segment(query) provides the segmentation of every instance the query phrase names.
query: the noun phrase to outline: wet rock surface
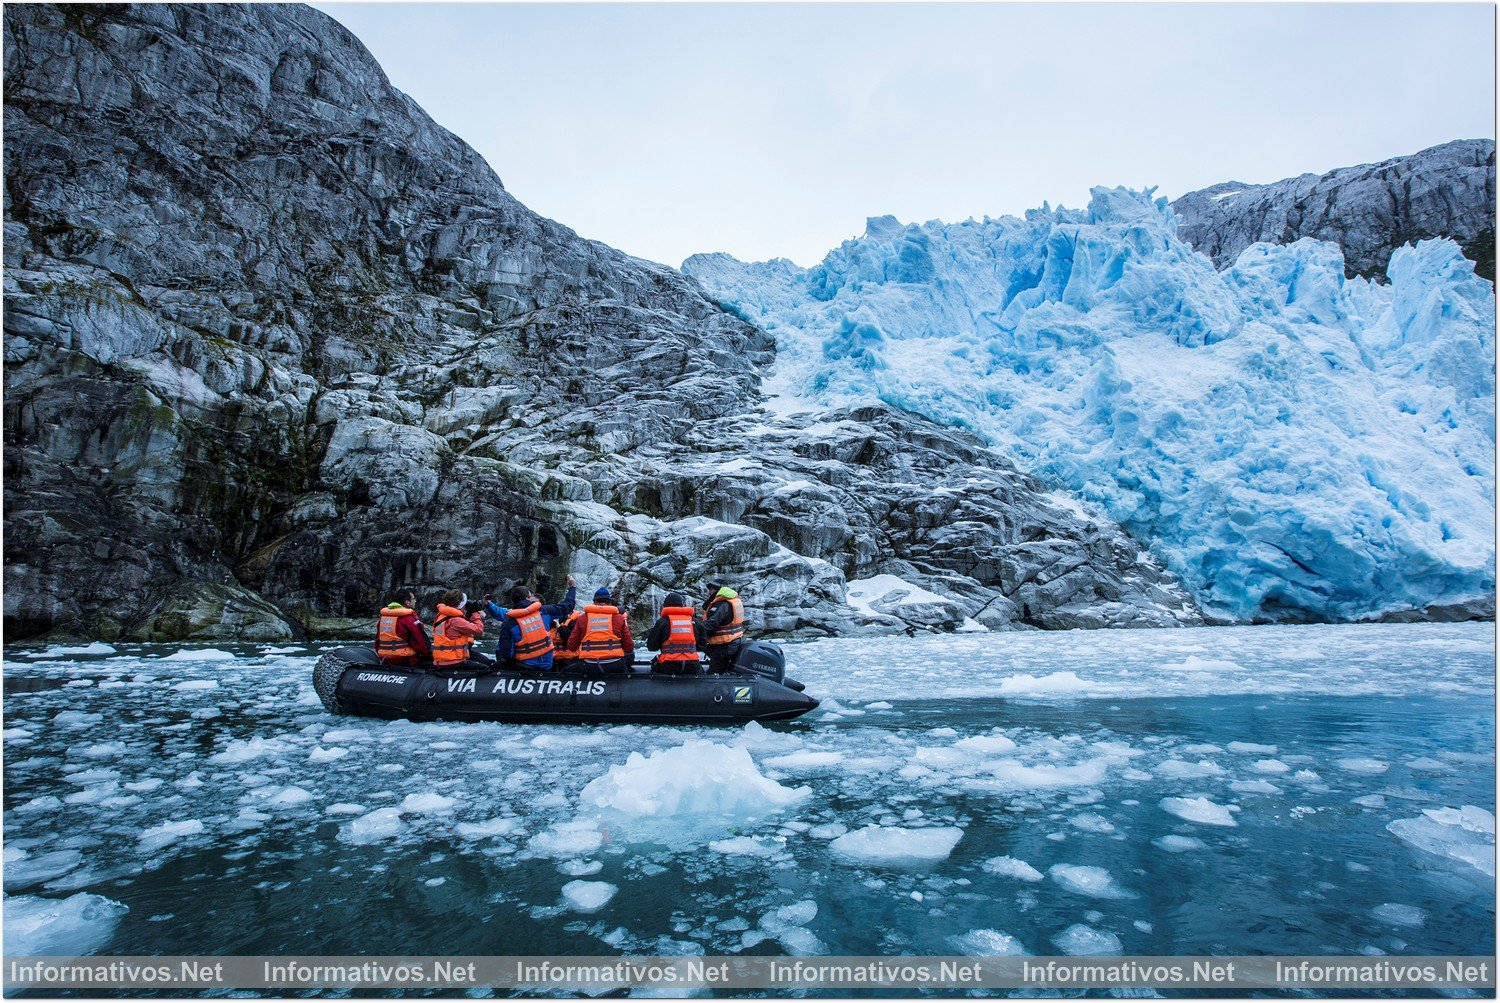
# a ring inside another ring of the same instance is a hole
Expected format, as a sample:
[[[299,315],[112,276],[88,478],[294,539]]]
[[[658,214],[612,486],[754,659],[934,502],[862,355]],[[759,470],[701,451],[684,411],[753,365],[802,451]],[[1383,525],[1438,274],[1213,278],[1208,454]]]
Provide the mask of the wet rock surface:
[[[1082,512],[969,436],[883,406],[801,415],[760,395],[759,376],[775,363],[772,337],[714,304],[691,278],[585,239],[517,203],[483,159],[394,89],[358,40],[321,13],[299,6],[35,6],[5,8],[5,626],[11,639],[55,632],[146,639],[278,639],[343,618],[366,618],[390,588],[414,586],[428,607],[440,588],[488,589],[520,579],[554,594],[570,570],[585,588],[614,587],[642,627],[669,589],[699,591],[708,575],[723,575],[745,594],[752,629],[806,633],[954,628],[967,616],[992,627],[1134,626],[1202,622],[1188,595],[1118,525]],[[952,608],[863,613],[845,602],[848,579],[890,573],[951,599]]]
[[[1232,265],[1245,248],[1256,242],[1289,243],[1305,236],[1332,241],[1342,246],[1348,274],[1384,281],[1392,252],[1402,245],[1433,237],[1454,238],[1482,277],[1495,280],[1495,144],[1492,139],[1455,141],[1383,162],[1338,169],[1322,175],[1307,174],[1266,185],[1226,182],[1181,196],[1171,204],[1182,220],[1177,233],[1222,268]]]

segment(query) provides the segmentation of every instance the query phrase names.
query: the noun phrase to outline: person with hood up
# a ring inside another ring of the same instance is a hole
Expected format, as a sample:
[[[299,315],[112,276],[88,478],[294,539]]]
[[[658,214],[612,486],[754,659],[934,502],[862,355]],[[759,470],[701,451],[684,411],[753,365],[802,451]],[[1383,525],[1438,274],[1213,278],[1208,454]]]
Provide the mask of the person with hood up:
[[[666,596],[660,615],[647,636],[646,645],[649,650],[659,652],[652,664],[653,671],[668,674],[683,674],[694,675],[701,672],[700,652],[705,646],[707,631],[681,593],[673,592]]]
[[[554,666],[553,624],[566,619],[576,606],[576,581],[572,575],[566,577],[567,591],[562,603],[544,605],[525,585],[518,585],[509,592],[510,609],[504,609],[491,602],[491,610],[502,610],[503,624],[496,648],[496,659],[499,664],[519,669],[551,670]]]
[[[705,609],[704,626],[707,633],[706,646],[712,673],[727,673],[731,671],[743,644],[744,628],[744,608],[737,592],[717,580],[710,580],[707,585],[708,599]]]
[[[628,673],[631,669],[634,652],[634,643],[626,618],[618,608],[611,604],[611,592],[606,588],[600,588],[595,592],[593,603],[585,605],[582,616],[571,629],[567,641],[567,650],[576,654],[575,667],[607,673]]]

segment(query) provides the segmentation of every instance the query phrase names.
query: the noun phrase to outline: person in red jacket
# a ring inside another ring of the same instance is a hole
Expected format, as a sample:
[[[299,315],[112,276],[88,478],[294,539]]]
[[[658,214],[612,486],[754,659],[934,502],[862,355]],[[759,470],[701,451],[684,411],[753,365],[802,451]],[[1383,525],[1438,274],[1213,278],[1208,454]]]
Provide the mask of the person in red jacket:
[[[585,606],[582,615],[571,628],[567,641],[567,650],[577,653],[576,667],[609,673],[627,673],[631,671],[634,651],[634,644],[626,618],[617,607],[610,605],[611,594],[607,588],[599,588],[595,594],[593,603]]]
[[[382,664],[412,667],[431,662],[431,647],[425,630],[417,613],[414,593],[409,592],[399,599],[394,597],[379,613],[376,629],[376,652]]]

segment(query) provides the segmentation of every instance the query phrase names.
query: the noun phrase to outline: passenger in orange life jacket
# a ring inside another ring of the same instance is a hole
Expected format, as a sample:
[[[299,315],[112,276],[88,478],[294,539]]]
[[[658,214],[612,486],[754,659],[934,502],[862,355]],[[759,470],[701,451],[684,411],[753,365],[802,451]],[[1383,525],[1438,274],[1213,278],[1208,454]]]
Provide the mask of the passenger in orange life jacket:
[[[477,671],[492,671],[496,665],[491,659],[473,650],[474,643],[484,632],[483,612],[476,611],[469,613],[467,595],[460,590],[454,589],[444,594],[437,607],[437,615],[433,625],[432,657],[434,668],[444,671],[460,670]]]
[[[698,674],[701,670],[700,651],[705,645],[707,633],[703,623],[695,617],[695,612],[680,592],[667,594],[660,616],[647,636],[646,645],[648,649],[659,653],[652,663],[652,671],[669,674]]]
[[[520,669],[554,669],[553,624],[565,619],[573,612],[576,602],[576,580],[569,574],[567,581],[568,590],[562,603],[544,605],[525,585],[518,585],[509,592],[510,607],[504,614],[505,618],[496,649],[496,659],[501,664]]]
[[[705,610],[704,626],[707,632],[706,645],[712,673],[727,673],[731,671],[743,644],[744,624],[744,611],[743,604],[736,591],[715,580],[708,582],[708,600]]]
[[[576,653],[578,667],[609,673],[628,673],[631,669],[634,651],[634,643],[626,618],[617,607],[610,604],[611,594],[607,588],[600,588],[595,593],[593,603],[585,606],[581,617],[571,630],[567,641],[568,651]]]
[[[379,611],[376,628],[376,653],[381,663],[387,665],[412,667],[431,662],[431,646],[416,609],[415,593],[408,592],[398,598],[393,595],[386,606]]]
[[[578,653],[568,650],[567,646],[573,629],[584,618],[581,612],[575,610],[564,618],[554,623],[552,629],[552,638],[554,649],[554,668],[567,669],[576,667]]]

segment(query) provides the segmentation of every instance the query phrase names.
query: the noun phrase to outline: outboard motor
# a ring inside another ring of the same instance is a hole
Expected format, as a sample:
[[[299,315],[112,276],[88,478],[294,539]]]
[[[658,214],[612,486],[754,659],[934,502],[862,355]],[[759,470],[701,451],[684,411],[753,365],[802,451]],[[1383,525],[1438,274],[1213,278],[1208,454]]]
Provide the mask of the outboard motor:
[[[785,658],[779,645],[765,641],[750,641],[743,644],[735,662],[734,669],[741,674],[762,676],[778,683],[783,683],[785,671]]]

